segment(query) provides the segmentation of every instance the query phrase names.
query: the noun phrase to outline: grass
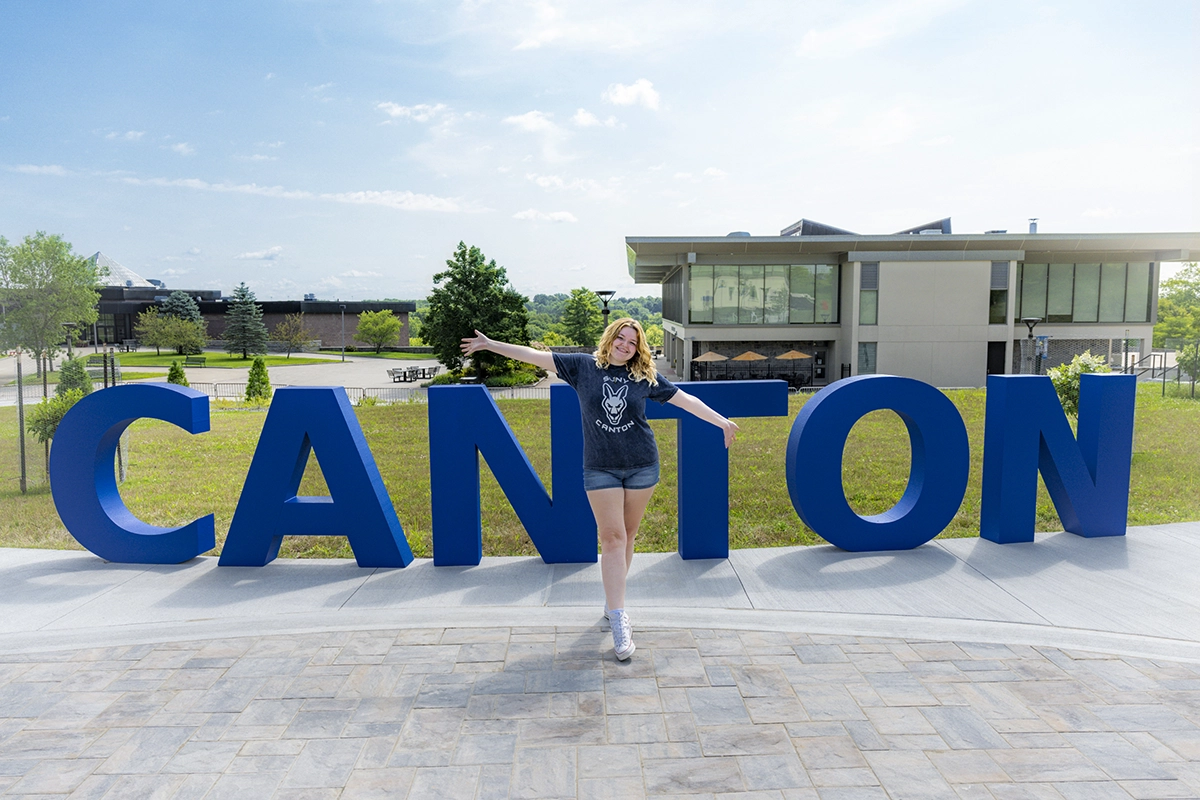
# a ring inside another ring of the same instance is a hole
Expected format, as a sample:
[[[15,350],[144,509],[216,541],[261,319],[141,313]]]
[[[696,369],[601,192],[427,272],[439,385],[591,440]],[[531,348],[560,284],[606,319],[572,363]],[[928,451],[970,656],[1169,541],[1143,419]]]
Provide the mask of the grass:
[[[366,351],[359,349],[352,351],[347,351],[347,355],[357,358],[367,357],[372,358],[399,360],[433,360],[437,357],[431,353],[416,353],[388,351],[377,354],[373,351]],[[340,355],[341,351],[340,348],[322,348],[321,352],[325,352]]]
[[[265,416],[261,411],[226,412],[214,404],[211,432],[195,437],[165,423],[141,419],[129,429],[131,472],[121,491],[132,512],[155,525],[178,525],[207,513],[215,513],[219,546],[227,531]],[[1161,386],[1139,388],[1129,515],[1130,526],[1200,519],[1200,464],[1195,447],[1200,438],[1200,401],[1160,396]],[[794,514],[785,484],[784,451],[790,427],[805,397],[792,397],[789,417],[740,419],[741,430],[730,461],[730,545],[735,548],[814,544],[822,541]],[[431,556],[431,524],[426,406],[418,404],[357,407],[356,412],[414,553]],[[844,488],[852,507],[861,514],[881,513],[895,503],[906,485],[910,454],[904,425],[892,411],[868,414],[854,427],[845,447]],[[29,470],[38,480],[29,495],[18,492],[15,408],[1,408],[0,423],[0,546],[78,548],[59,521],[45,485],[41,447],[30,441]],[[638,551],[673,551],[676,546],[676,476],[674,424],[654,421],[662,458],[662,484],[650,503],[638,542]],[[970,482],[962,507],[942,536],[959,537],[978,535],[984,402],[982,389],[948,392],[964,418],[973,450]],[[535,550],[486,466],[481,481],[485,555],[533,555]],[[550,483],[548,401],[501,400],[500,407],[536,469]],[[298,557],[351,557],[346,539],[335,537],[287,537],[280,555]],[[1037,530],[1061,530],[1061,524],[1043,487],[1037,500]],[[314,456],[305,475],[301,494],[325,494],[324,483]]]
[[[160,367],[169,368],[172,361],[179,361],[182,366],[185,357],[174,353],[164,352],[160,355],[153,352],[120,353],[118,357],[123,373],[130,367]],[[200,355],[206,358],[206,367],[227,368],[249,368],[253,362],[253,357],[244,360],[238,355],[233,355],[223,352],[206,351]],[[290,358],[280,355],[272,354],[263,357],[268,367],[337,363],[330,359],[306,357],[296,353]]]

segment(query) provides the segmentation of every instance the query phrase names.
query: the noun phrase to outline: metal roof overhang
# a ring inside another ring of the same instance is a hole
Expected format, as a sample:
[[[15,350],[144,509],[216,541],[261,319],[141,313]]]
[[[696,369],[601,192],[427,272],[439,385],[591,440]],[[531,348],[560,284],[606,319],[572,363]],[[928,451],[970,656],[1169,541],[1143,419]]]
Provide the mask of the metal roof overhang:
[[[971,261],[1010,258],[1034,263],[1068,259],[1075,263],[1114,261],[1186,261],[1200,253],[1200,233],[1147,233],[1059,234],[1025,234],[852,235],[764,237],[626,237],[629,273],[636,283],[660,283],[693,254],[699,263],[712,263],[725,256],[739,263],[804,263],[805,256],[824,263],[843,261],[852,253],[859,261],[872,254],[884,261],[957,260]]]

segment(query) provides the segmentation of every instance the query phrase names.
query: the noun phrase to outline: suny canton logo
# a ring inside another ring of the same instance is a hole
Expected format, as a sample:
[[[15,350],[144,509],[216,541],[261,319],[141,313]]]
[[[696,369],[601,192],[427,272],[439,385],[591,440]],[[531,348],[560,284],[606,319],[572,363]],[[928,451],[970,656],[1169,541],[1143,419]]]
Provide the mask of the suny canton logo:
[[[838,380],[808,400],[792,425],[786,447],[786,483],[795,510],[808,526],[836,547],[853,552],[912,549],[934,538],[959,511],[967,485],[970,455],[965,424],[951,401],[934,387],[909,378],[875,375]],[[1129,374],[1082,375],[1076,438],[1048,378],[1040,376],[988,376],[980,536],[997,543],[1032,542],[1039,471],[1066,530],[1087,537],[1124,536],[1127,517],[1136,379]],[[344,389],[340,387],[286,387],[275,392],[219,561],[222,566],[263,566],[275,558],[285,535],[346,536],[360,567],[404,567],[414,557]],[[479,564],[482,555],[478,456],[482,453],[545,563],[588,563],[597,561],[597,531],[583,487],[581,410],[574,390],[555,384],[550,398],[553,499],[548,493],[487,390],[478,386],[431,387],[428,406],[434,563],[438,566]],[[84,547],[109,562],[182,564],[216,546],[212,514],[178,527],[154,527],[135,517],[120,497],[113,466],[119,436],[138,418],[162,419],[197,435],[209,430],[208,396],[174,384],[131,384],[98,391],[80,400],[59,424],[50,454],[52,496],[65,527]],[[685,560],[728,557],[728,454],[718,429],[668,404],[647,404],[647,417],[678,421],[678,550]],[[841,483],[843,446],[853,425],[868,412],[892,409],[906,425],[911,447],[910,478],[900,501],[882,515],[860,516],[849,507]],[[687,389],[726,417],[787,416],[787,387],[781,380],[687,384]],[[317,451],[331,495],[319,497],[297,495],[310,452]],[[604,399],[610,414],[625,402],[622,388]]]

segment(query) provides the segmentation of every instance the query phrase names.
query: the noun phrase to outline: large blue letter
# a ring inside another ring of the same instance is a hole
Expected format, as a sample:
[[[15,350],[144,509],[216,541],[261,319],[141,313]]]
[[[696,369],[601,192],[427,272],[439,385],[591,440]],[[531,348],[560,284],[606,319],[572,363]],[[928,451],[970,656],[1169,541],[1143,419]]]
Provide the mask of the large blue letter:
[[[222,566],[263,566],[276,557],[284,535],[347,536],[360,567],[403,567],[412,561],[412,554],[377,467],[343,387],[286,387],[276,390],[218,563]],[[296,496],[311,451],[315,449],[331,497]]]
[[[870,375],[844,379],[825,388],[805,404],[793,425],[787,446],[786,461],[787,482],[792,502],[803,521],[819,535],[838,547],[852,552],[912,549],[932,539],[955,517],[964,496],[969,472],[969,445],[962,417],[944,393],[915,379],[882,375]],[[880,409],[894,410],[905,423],[910,437],[911,467],[907,487],[895,506],[882,514],[864,517],[853,512],[846,499],[842,482],[842,463],[845,440],[856,422],[865,414]]]
[[[186,562],[215,546],[214,519],[211,514],[175,528],[150,526],[135,517],[121,499],[115,477],[115,458],[118,441],[125,429],[139,418],[161,419],[195,434],[209,431],[208,396],[194,390],[169,383],[123,385],[92,393],[76,403],[60,422],[53,439],[49,469],[53,500],[64,526],[87,549],[109,562],[167,564]]]
[[[500,485],[545,563],[589,563],[597,561],[597,528],[582,484],[582,430],[577,396],[568,385],[551,386],[551,438],[553,501],[487,390],[480,386],[432,386],[429,392],[429,424],[434,563],[439,566],[477,565],[483,556],[478,454],[482,452]]]
[[[1066,530],[1085,537],[1124,536],[1127,522],[1136,386],[1136,376],[1120,374],[1085,374],[1081,376],[1077,441],[1074,436],[1049,377],[1042,376],[989,376],[987,392],[981,518],[981,536],[997,543],[1032,542],[1034,538],[1038,469]]]
[[[679,421],[677,432],[678,474],[678,552],[683,559],[727,558],[729,547],[729,461],[721,430],[675,406],[648,402],[645,408],[649,419],[675,418]],[[757,416],[786,416],[788,412],[788,396],[786,383],[778,380],[752,381],[679,383],[681,387],[727,418]]]

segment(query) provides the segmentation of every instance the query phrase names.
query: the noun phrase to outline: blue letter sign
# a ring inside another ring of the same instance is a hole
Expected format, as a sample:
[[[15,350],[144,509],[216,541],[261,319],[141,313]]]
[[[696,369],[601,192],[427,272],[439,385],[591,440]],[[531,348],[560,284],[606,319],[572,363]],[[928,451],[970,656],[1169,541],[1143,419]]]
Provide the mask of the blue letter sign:
[[[129,384],[94,392],[78,401],[62,419],[53,438],[49,471],[53,499],[64,526],[84,547],[107,561],[126,563],[171,564],[187,561],[215,547],[214,518],[211,514],[175,528],[157,527],[138,520],[123,503],[116,483],[115,459],[119,438],[128,426],[139,418],[161,419],[195,434],[209,431],[208,396],[194,390],[172,384]]]

